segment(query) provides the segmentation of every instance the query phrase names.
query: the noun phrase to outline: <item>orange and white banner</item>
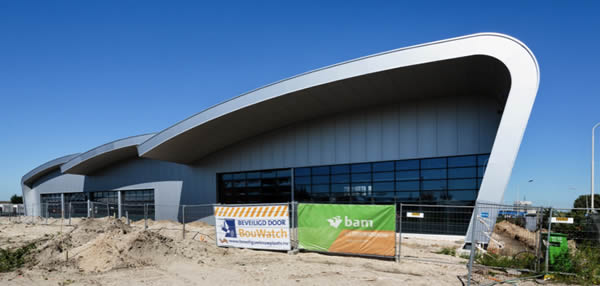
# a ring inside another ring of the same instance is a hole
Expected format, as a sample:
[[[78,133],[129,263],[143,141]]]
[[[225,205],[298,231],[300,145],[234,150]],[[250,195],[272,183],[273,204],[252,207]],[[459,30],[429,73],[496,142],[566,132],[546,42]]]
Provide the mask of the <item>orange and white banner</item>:
[[[290,250],[291,246],[290,239],[288,205],[283,203],[282,205],[257,206],[215,206],[214,211],[216,223],[217,245],[233,247],[262,249],[285,250]]]

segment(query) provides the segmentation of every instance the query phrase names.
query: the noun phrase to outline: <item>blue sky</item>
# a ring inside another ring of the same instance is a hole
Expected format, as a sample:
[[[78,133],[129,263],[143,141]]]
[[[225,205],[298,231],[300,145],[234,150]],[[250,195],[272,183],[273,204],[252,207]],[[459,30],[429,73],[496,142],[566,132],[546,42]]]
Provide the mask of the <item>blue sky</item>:
[[[518,187],[522,196],[539,203],[568,207],[579,194],[590,192],[591,127],[600,120],[599,105],[600,28],[599,5],[593,2],[557,1],[486,1],[460,2],[392,1],[388,2],[366,1],[315,2],[301,1],[293,5],[282,1],[258,2],[205,1],[0,1],[0,192],[0,200],[21,192],[19,183],[22,175],[46,161],[71,153],[84,151],[112,140],[133,135],[159,131],[210,106],[260,86],[320,67],[387,50],[478,32],[499,32],[514,36],[529,46],[539,61],[541,72],[540,88],[506,194],[504,199],[515,200]]]

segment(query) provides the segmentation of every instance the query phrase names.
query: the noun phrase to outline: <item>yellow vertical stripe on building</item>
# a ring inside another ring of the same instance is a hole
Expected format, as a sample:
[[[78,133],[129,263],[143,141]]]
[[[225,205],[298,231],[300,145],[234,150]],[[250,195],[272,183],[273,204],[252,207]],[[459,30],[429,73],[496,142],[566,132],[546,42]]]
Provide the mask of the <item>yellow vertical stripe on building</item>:
[[[235,218],[240,210],[240,207],[236,207],[232,214],[233,218],[234,216]]]
[[[220,209],[219,207],[215,207],[214,210],[215,217],[216,215],[217,217]]]
[[[216,216],[221,216],[223,208],[221,207],[219,207],[215,213]]]

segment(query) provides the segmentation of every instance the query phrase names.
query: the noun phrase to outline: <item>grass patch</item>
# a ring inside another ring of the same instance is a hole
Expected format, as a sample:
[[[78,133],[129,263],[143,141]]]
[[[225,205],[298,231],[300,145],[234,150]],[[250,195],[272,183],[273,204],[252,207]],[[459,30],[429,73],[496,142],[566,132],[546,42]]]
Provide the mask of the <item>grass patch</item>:
[[[516,257],[502,256],[500,255],[487,253],[487,254],[477,256],[475,261],[479,264],[489,266],[506,268],[525,269],[534,269],[536,259],[535,255],[529,253],[525,253]]]
[[[456,249],[449,247],[445,247],[440,250],[434,253],[439,254],[448,255],[452,256],[456,256]]]
[[[26,257],[30,252],[31,250],[35,248],[35,244],[33,243],[24,246],[13,250],[9,249],[5,250],[0,248],[0,272],[9,272],[14,270],[22,266],[25,262]]]

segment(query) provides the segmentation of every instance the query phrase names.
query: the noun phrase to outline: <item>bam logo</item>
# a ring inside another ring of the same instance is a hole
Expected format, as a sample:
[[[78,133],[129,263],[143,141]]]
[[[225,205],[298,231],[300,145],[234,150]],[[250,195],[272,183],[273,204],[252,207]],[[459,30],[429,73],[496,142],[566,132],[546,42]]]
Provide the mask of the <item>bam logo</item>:
[[[340,216],[338,216],[328,219],[327,220],[332,227],[337,228],[340,224],[342,220],[341,220]]]
[[[236,232],[235,220],[233,219],[224,219],[223,224],[221,228],[222,231],[225,232],[225,237],[234,238],[236,238],[237,237]]]
[[[327,220],[332,227],[336,228],[340,225],[342,221],[344,221],[344,226],[347,227],[357,227],[372,228],[373,226],[373,220],[365,220],[351,219],[346,216],[345,215],[344,220],[342,220],[340,216],[335,216]]]

